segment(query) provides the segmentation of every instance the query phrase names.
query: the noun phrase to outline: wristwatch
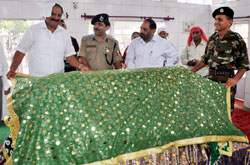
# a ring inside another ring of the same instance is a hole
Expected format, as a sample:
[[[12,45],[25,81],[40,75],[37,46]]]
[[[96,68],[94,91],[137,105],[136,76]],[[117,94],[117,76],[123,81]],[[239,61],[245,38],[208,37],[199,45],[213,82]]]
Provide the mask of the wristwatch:
[[[82,64],[81,64],[78,66],[79,71],[84,65]]]

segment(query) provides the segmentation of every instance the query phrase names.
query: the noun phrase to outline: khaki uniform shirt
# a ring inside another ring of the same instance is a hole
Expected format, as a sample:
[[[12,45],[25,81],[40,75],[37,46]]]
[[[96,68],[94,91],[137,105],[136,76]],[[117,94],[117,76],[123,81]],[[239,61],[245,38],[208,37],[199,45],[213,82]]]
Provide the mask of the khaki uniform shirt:
[[[88,62],[91,68],[95,70],[102,70],[113,69],[113,64],[114,64],[119,61],[122,61],[122,57],[119,48],[118,41],[109,36],[106,35],[102,42],[98,42],[95,36],[96,35],[87,35],[89,36],[84,36],[81,41],[81,44],[79,54],[80,57],[84,57]],[[112,57],[113,59],[113,63],[112,62]]]

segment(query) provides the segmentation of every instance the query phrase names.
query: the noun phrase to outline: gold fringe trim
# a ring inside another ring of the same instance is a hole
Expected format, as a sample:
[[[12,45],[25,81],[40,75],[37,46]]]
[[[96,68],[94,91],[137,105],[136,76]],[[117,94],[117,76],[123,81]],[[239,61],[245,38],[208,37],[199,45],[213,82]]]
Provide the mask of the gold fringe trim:
[[[231,112],[231,88],[229,88],[231,87],[227,88],[226,100],[227,106],[227,110],[229,119],[232,123]]]
[[[20,127],[19,118],[14,111],[13,107],[12,106],[12,95],[16,84],[16,80],[15,78],[11,78],[10,80],[13,86],[13,88],[10,94],[7,99],[7,109],[10,115],[10,120],[7,119],[9,118],[5,118],[4,122],[10,129],[12,140],[13,145],[13,149],[15,148],[16,142],[16,141]],[[5,147],[4,150],[5,151],[4,155],[6,159],[6,165],[12,165],[12,156],[9,157],[6,152]]]
[[[225,141],[237,141],[246,142],[248,141],[246,137],[240,136],[207,136],[205,137],[201,137],[188,139],[172,142],[163,146],[147,149],[136,152],[120,155],[112,159],[105,160],[91,163],[88,163],[88,165],[105,165],[118,164],[122,162],[123,161],[129,160],[138,159],[145,156],[155,154],[161,153],[168,149],[172,148],[173,147],[177,147],[195,144],[200,144],[208,142]]]

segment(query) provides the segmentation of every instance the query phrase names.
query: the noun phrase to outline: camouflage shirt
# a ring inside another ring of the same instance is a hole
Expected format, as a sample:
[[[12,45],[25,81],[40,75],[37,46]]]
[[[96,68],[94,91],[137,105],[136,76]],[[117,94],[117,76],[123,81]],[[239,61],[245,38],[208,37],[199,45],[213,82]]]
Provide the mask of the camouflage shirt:
[[[219,38],[219,34],[220,33],[216,32],[210,37],[205,50],[205,54],[203,55],[201,59],[204,64],[208,65],[210,69],[223,70],[238,70],[244,67],[247,71],[250,68],[246,44],[241,36],[237,33],[230,30],[229,30],[221,40]]]

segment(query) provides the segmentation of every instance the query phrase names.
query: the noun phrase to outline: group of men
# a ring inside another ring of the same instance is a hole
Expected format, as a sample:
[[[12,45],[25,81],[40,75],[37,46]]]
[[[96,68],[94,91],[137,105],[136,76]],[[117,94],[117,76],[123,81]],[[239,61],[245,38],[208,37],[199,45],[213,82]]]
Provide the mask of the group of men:
[[[94,17],[91,22],[93,26],[94,31],[93,35],[84,36],[81,41],[81,43],[78,58],[74,57],[75,53],[69,33],[65,29],[57,25],[61,25],[65,26],[61,19],[63,13],[63,9],[59,4],[55,4],[52,8],[51,15],[45,18],[45,21],[31,26],[25,33],[15,52],[11,66],[7,75],[8,78],[15,76],[15,73],[25,54],[29,54],[28,58],[29,74],[32,76],[43,77],[55,73],[60,73],[64,71],[64,64],[63,60],[66,58],[70,65],[82,71],[106,70],[109,69],[122,69],[122,58],[117,40],[106,34],[110,27],[109,16],[106,14],[99,14]],[[135,68],[154,67],[171,66],[178,58],[177,53],[168,42],[168,41],[158,37],[154,34],[156,30],[156,24],[152,19],[148,19],[143,22],[139,36],[130,46],[127,53],[127,68]],[[140,50],[146,50],[143,52]]]
[[[26,53],[29,53],[28,59],[29,73],[32,76],[43,77],[51,74],[64,72],[64,58],[70,63],[70,65],[81,71],[88,71],[126,68],[130,69],[141,68],[146,68],[172,66],[178,62],[178,53],[175,47],[167,38],[168,34],[166,30],[162,29],[158,31],[159,35],[155,34],[157,29],[156,24],[152,19],[145,19],[140,28],[140,33],[136,33],[137,36],[132,41],[126,52],[126,58],[122,58],[117,40],[106,34],[110,27],[109,16],[106,14],[99,14],[94,17],[91,22],[95,34],[82,37],[78,58],[75,56],[76,52],[72,45],[72,39],[67,30],[62,27],[66,25],[61,18],[63,14],[63,9],[59,4],[55,4],[51,10],[51,15],[46,17],[45,21],[31,26],[25,33],[15,52],[11,66],[7,75],[8,78],[15,77],[16,71]],[[242,76],[249,68],[249,61],[245,42],[239,34],[231,31],[230,28],[233,22],[233,17],[234,13],[232,9],[228,7],[222,7],[217,9],[212,13],[215,20],[215,24],[216,32],[207,40],[205,34],[201,28],[197,27],[193,27],[190,32],[187,45],[181,55],[181,62],[191,70],[218,82],[225,83],[227,87],[232,87],[233,95],[236,91],[236,84]],[[237,75],[234,74],[234,70],[238,70]],[[124,67],[123,61],[125,61],[126,66]]]

